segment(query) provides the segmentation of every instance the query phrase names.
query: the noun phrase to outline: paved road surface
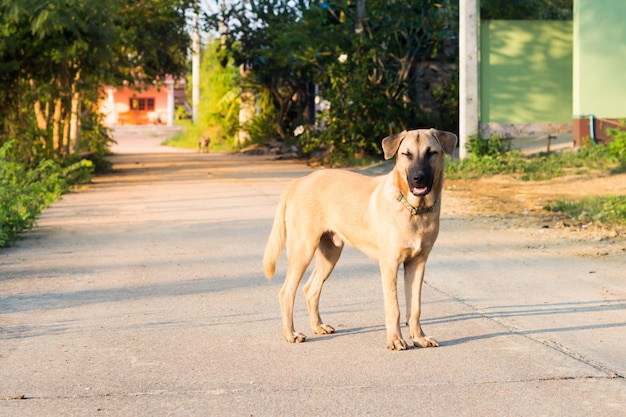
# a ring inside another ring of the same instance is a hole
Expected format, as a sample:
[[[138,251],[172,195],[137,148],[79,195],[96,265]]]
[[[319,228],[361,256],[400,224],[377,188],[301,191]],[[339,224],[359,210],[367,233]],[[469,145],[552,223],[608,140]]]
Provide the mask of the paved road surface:
[[[262,278],[261,256],[279,194],[288,181],[310,171],[294,162],[270,162],[263,158],[182,152],[160,147],[158,134],[143,136],[127,131],[117,137],[114,174],[98,178],[92,186],[66,196],[43,213],[38,225],[12,248],[0,250],[0,416],[586,416],[626,416],[626,264],[619,260],[571,256],[541,244],[541,231],[494,228],[488,221],[457,214],[453,197],[444,202],[442,232],[427,268],[423,323],[428,334],[438,339],[442,347],[394,352],[385,350],[382,297],[376,264],[352,249],[346,250],[324,291],[321,304],[323,318],[338,329],[335,335],[313,336],[308,327],[303,295],[297,296],[296,327],[310,336],[304,344],[290,345],[282,341],[277,297],[286,265],[283,257],[274,280],[268,283]]]

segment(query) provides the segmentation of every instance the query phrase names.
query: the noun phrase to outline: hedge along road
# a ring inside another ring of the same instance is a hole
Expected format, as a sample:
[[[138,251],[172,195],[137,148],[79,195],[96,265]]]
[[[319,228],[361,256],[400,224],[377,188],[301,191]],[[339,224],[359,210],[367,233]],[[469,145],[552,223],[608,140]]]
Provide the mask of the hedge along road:
[[[301,291],[296,301],[295,326],[309,336],[305,344],[291,345],[282,340],[277,296],[285,273],[285,257],[281,259],[276,277],[268,284],[262,275],[261,257],[279,195],[288,182],[311,171],[303,164],[249,156],[187,152],[159,147],[159,136],[129,129],[117,132],[113,174],[99,177],[88,188],[66,195],[43,213],[36,227],[11,248],[0,251],[0,416],[395,416],[409,413],[432,416],[557,416],[626,416],[626,297],[623,260],[575,256],[560,244],[547,244],[541,229],[501,227],[467,212],[465,202],[446,190],[440,236],[427,267],[423,319],[426,332],[441,342],[439,348],[391,352],[386,350],[381,286],[377,264],[352,249],[346,249],[322,295],[322,315],[338,332],[327,336],[312,336]]]

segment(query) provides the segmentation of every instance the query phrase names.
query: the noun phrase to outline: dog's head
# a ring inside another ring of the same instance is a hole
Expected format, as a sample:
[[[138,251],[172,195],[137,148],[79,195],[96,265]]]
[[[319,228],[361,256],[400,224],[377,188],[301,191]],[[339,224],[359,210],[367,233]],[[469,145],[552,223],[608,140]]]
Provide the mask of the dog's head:
[[[427,197],[433,189],[440,190],[443,176],[444,153],[451,155],[454,151],[457,141],[457,137],[454,133],[432,129],[418,129],[420,130],[405,131],[385,138],[382,142],[385,159],[389,159],[397,154],[397,160],[395,170],[400,177],[401,191],[408,197],[409,193],[416,197]],[[433,204],[438,196],[434,196],[429,204]]]

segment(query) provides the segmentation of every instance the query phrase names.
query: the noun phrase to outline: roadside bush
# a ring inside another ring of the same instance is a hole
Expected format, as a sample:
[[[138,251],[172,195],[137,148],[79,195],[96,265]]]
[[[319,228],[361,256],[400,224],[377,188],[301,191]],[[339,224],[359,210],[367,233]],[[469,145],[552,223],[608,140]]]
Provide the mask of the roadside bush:
[[[37,216],[49,205],[60,198],[61,194],[67,190],[70,184],[84,183],[89,181],[93,172],[93,162],[85,160],[74,163],[66,167],[62,167],[53,160],[42,160],[35,168],[29,169],[23,164],[13,161],[9,155],[14,142],[11,141],[0,147],[0,248],[7,246],[15,241],[19,233],[32,227]]]
[[[86,184],[90,182],[97,168],[95,163],[89,159],[82,159],[75,162],[67,163],[70,161],[66,161],[63,165],[58,168],[60,171],[59,176],[64,181],[66,186],[64,192],[70,187],[75,185]]]
[[[477,157],[494,156],[505,154],[506,152],[510,151],[511,145],[511,139],[503,139],[496,135],[492,136],[491,138],[485,139],[478,135],[473,135],[468,138],[468,141],[466,147],[470,154]]]
[[[611,133],[616,140],[605,146],[585,146],[574,152],[557,152],[527,156],[516,150],[510,151],[510,144],[495,136],[488,140],[475,136],[470,139],[467,146],[471,154],[463,160],[449,160],[446,166],[446,175],[451,179],[466,179],[497,175],[510,175],[525,181],[545,180],[568,174],[590,174],[594,172],[617,173],[626,171],[626,132],[615,131]]]
[[[615,159],[618,165],[613,171],[616,172],[626,172],[626,131],[619,129],[611,129],[607,132],[615,139],[607,145],[609,154]]]
[[[102,124],[103,115],[97,112],[93,112],[83,118],[81,122],[81,136],[75,153],[66,158],[67,160],[62,162],[62,165],[69,167],[83,159],[87,159],[92,162],[93,167],[92,171],[96,173],[104,173],[112,171],[112,164],[106,157],[110,152],[109,146],[115,142],[111,134],[111,130]],[[83,163],[82,166],[85,167],[88,165]],[[90,173],[89,178],[92,178]]]
[[[278,138],[280,135],[278,129],[277,110],[272,98],[271,93],[267,90],[263,90],[256,94],[255,105],[257,109],[256,114],[241,127],[248,133],[251,143],[265,143],[269,139]]]

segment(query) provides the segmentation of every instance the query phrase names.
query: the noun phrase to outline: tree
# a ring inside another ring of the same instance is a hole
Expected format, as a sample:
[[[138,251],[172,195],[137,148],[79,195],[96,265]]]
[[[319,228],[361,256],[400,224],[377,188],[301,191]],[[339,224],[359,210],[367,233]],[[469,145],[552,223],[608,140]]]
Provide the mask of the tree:
[[[320,67],[317,60],[324,42],[320,42],[322,33],[318,20],[321,14],[315,15],[315,9],[307,8],[309,2],[284,0],[260,0],[248,2],[234,3],[218,14],[208,17],[209,26],[214,29],[226,28],[225,46],[230,52],[236,65],[241,66],[245,75],[243,82],[245,88],[261,93],[265,90],[271,94],[276,104],[275,131],[282,139],[286,136],[290,123],[289,118],[293,105],[304,106],[302,98],[306,96],[307,83],[313,82],[319,77]]]
[[[573,16],[573,0],[480,0],[480,11],[481,19],[526,20],[571,20]]]
[[[5,0],[0,5],[0,53],[2,57],[0,69],[1,98],[5,104],[0,111],[0,145],[12,138],[18,138],[20,158],[34,164],[39,158],[66,155],[88,145],[79,143],[82,118],[94,130],[88,137],[106,140],[93,132],[102,132],[92,109],[97,101],[102,86],[107,83],[128,82],[160,82],[166,74],[178,75],[185,70],[188,40],[185,11],[190,7],[191,0],[154,0],[147,3],[136,0]]]
[[[239,132],[240,89],[240,77],[239,70],[221,48],[219,40],[209,40],[208,44],[201,53],[200,76],[200,83],[199,87],[201,99],[198,106],[198,117],[196,123],[180,121],[185,128],[181,133],[168,141],[167,143],[195,149],[198,145],[198,138],[205,135],[210,137],[212,149],[232,149],[236,144],[236,138]]]
[[[166,75],[180,76],[187,70],[187,61],[190,43],[189,28],[186,15],[195,7],[196,0],[113,0],[119,4],[116,5],[118,19],[115,23],[119,36],[114,49],[114,64],[113,69],[118,81],[143,82],[162,81]]]
[[[433,116],[428,114],[422,106],[426,92],[419,64],[429,62],[456,62],[456,32],[457,10],[449,2],[421,1],[395,1],[369,0],[367,4],[367,14],[359,24],[356,9],[351,4],[338,2],[334,11],[334,15],[345,16],[344,35],[348,40],[343,54],[345,59],[332,61],[327,70],[329,87],[323,93],[330,100],[329,125],[326,141],[348,152],[379,152],[378,141],[393,130],[401,130],[431,123]],[[441,71],[437,83],[446,82],[448,74]],[[361,27],[361,31],[351,31],[354,26]]]
[[[281,138],[287,138],[295,126],[309,122],[305,109],[312,107],[308,99],[311,82],[320,85],[322,97],[331,103],[329,113],[324,115],[328,128],[323,131],[309,131],[299,139],[303,148],[332,147],[336,154],[365,151],[379,153],[378,141],[391,130],[426,124],[435,118],[435,113],[424,104],[424,90],[445,84],[457,85],[456,72],[444,71],[442,63],[456,63],[457,6],[453,2],[426,0],[417,1],[401,0],[391,2],[376,0],[354,2],[346,0],[312,2],[279,0],[257,0],[235,5],[209,19],[216,30],[222,22],[227,28],[227,46],[237,62],[246,68],[250,88],[260,93],[265,89],[272,92],[276,109],[277,132]],[[425,80],[420,65],[426,62],[436,62],[440,72],[433,80]]]

